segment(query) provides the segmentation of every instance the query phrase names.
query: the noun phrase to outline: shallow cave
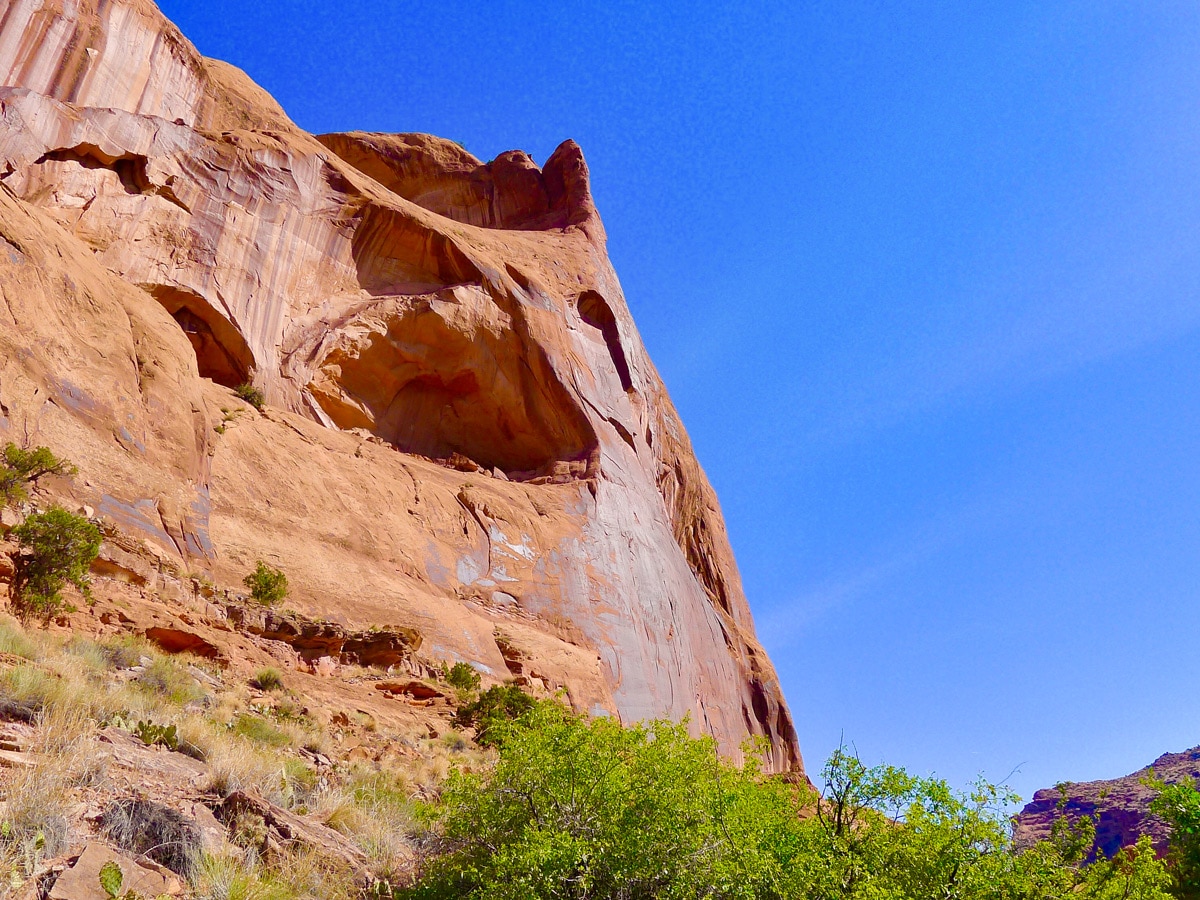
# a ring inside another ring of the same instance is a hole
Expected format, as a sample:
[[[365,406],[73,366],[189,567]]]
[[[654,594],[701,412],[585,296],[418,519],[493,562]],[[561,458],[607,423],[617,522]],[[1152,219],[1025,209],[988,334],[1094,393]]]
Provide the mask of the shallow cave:
[[[247,343],[238,330],[197,293],[170,286],[156,285],[146,288],[173,317],[187,336],[195,353],[200,376],[232,389],[253,379],[253,356]]]
[[[458,453],[484,467],[520,475],[544,472],[557,462],[586,460],[596,445],[595,433],[575,401],[561,384],[539,347],[527,347],[514,330],[475,327],[469,316],[455,315],[454,305],[424,300],[397,311],[382,330],[377,330],[348,345],[337,347],[323,361],[309,390],[335,424],[343,428],[364,427],[404,451],[444,460]]]

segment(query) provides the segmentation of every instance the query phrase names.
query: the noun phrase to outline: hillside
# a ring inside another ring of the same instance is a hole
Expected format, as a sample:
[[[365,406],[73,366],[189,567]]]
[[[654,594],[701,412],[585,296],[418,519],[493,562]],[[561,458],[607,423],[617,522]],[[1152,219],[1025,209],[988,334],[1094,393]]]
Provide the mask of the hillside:
[[[384,629],[407,635],[413,674],[444,660],[470,662],[492,683],[515,675],[547,693],[562,690],[577,709],[627,720],[685,716],[735,757],[746,736],[765,735],[776,771],[802,769],[794,728],[772,667],[757,640],[715,496],[640,339],[610,264],[581,149],[568,140],[540,167],[518,150],[484,163],[450,142],[424,135],[308,135],[239,70],[201,56],[148,0],[67,3],[17,0],[0,21],[0,295],[0,441],[47,446],[79,466],[78,477],[46,481],[47,496],[98,521],[105,531],[94,609],[82,608],[60,627],[103,635],[146,634],[169,650],[198,648],[223,664],[236,664],[241,645],[224,638],[225,604],[259,558],[287,571],[296,613],[354,632]],[[336,682],[347,657],[274,644],[286,668]],[[234,394],[246,383],[266,397],[261,411]]]

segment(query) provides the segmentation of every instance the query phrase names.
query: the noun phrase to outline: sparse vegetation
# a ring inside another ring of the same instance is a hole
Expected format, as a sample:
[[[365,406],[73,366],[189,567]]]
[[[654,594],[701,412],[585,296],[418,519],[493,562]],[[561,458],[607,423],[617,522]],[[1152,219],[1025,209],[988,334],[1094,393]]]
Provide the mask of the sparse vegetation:
[[[478,690],[481,684],[481,675],[470,664],[463,662],[456,662],[453,666],[449,666],[445,661],[441,667],[442,676],[447,683],[461,692],[469,692]]]
[[[474,728],[476,733],[475,741],[482,746],[498,746],[503,739],[505,726],[531,711],[535,705],[535,700],[516,685],[498,685],[490,688],[472,703],[462,706],[457,712],[453,720],[455,726],[461,728]]]
[[[73,514],[59,506],[52,506],[47,511],[29,516],[12,531],[20,546],[13,559],[15,571],[10,587],[12,608],[21,620],[47,622],[67,608],[60,591],[70,582],[86,595],[88,591],[88,568],[99,552],[101,537],[99,529],[83,517]]]
[[[0,462],[0,502],[4,505],[15,505],[28,500],[30,486],[35,484],[39,479],[48,475],[71,476],[77,474],[78,469],[67,460],[58,458],[47,447],[37,447],[33,449],[24,449],[10,442],[5,445]]]
[[[262,391],[250,382],[246,382],[239,385],[234,389],[235,393],[238,397],[251,405],[257,410],[261,411],[265,404],[265,396]]]
[[[208,767],[201,788],[223,798],[238,790],[326,824],[361,848],[374,879],[366,894],[372,900],[419,898],[820,898],[827,900],[1064,900],[1160,900],[1191,897],[1185,859],[1200,797],[1191,786],[1162,789],[1158,813],[1176,826],[1169,866],[1156,859],[1147,839],[1109,859],[1083,864],[1096,829],[1088,818],[1056,824],[1050,840],[1015,854],[1005,817],[1008,793],[983,782],[966,794],[890,767],[868,768],[844,748],[833,756],[819,778],[822,790],[761,774],[753,759],[741,768],[719,759],[713,741],[688,737],[686,726],[657,722],[631,728],[575,715],[554,701],[536,701],[512,684],[491,688],[459,714],[493,750],[481,751],[460,732],[374,739],[419,751],[400,771],[370,763],[311,765],[297,748],[333,744],[303,711],[275,714],[287,701],[251,692],[244,675],[224,682],[202,705],[186,698],[204,694],[185,661],[132,638],[91,640],[23,630],[13,621],[0,621],[0,646],[15,649],[0,669],[0,705],[12,717],[34,725],[33,765],[0,773],[0,883],[24,884],[52,858],[80,845],[78,792],[108,791],[96,823],[107,840],[131,855],[152,859],[186,876],[194,898],[364,898],[352,871],[315,848],[271,843],[269,823],[252,813],[227,821],[230,849],[203,854],[194,822],[153,797],[115,793],[96,739],[100,725],[125,727],[147,744],[170,746],[169,736]],[[342,725],[366,736],[366,722],[346,714]],[[129,896],[111,875],[104,889],[114,899]]]
[[[284,686],[282,673],[278,669],[269,667],[259,670],[252,682],[252,686],[263,691],[273,691],[282,690]]]
[[[261,559],[256,562],[255,570],[246,576],[243,582],[250,591],[252,600],[264,606],[271,607],[275,606],[288,596],[288,580],[285,574],[279,569],[268,564]]]

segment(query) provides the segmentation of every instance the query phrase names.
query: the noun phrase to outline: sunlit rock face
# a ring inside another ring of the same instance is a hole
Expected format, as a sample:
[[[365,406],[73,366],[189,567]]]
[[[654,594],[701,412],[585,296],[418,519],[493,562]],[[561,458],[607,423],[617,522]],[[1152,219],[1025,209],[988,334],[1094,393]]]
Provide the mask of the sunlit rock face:
[[[306,134],[239,70],[201,56],[148,0],[13,0],[0,18],[0,407],[0,439],[37,440],[74,459],[82,471],[68,490],[168,560],[234,585],[258,557],[273,559],[288,572],[300,608],[351,625],[390,624],[418,630],[428,653],[471,662],[498,677],[512,671],[512,646],[522,649],[522,677],[564,687],[575,707],[628,720],[689,715],[693,731],[713,734],[732,755],[748,735],[767,735],[774,769],[801,769],[794,729],[771,664],[758,643],[715,496],[637,332],[610,263],[581,150],[567,140],[542,167],[517,150],[484,164],[453,143],[426,135]],[[270,405],[259,415],[227,389],[253,381]]]
[[[1084,816],[1091,817],[1097,829],[1089,857],[1093,859],[1099,854],[1112,859],[1122,848],[1133,846],[1142,835],[1148,835],[1159,853],[1166,853],[1170,838],[1170,826],[1150,811],[1151,803],[1160,791],[1151,783],[1158,780],[1168,784],[1193,784],[1200,776],[1200,746],[1180,753],[1164,753],[1149,766],[1123,777],[1089,782],[1067,782],[1057,787],[1037,790],[1032,798],[1013,819],[1015,840],[1019,846],[1029,846],[1051,837],[1054,823],[1061,818],[1075,823]]]

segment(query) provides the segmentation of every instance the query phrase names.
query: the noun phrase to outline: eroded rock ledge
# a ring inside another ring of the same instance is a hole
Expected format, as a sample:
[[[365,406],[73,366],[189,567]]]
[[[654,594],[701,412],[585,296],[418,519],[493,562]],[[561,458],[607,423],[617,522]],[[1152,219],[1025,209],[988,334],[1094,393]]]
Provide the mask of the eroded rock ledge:
[[[242,72],[201,56],[148,0],[16,0],[0,20],[0,440],[38,441],[77,462],[82,472],[62,493],[178,567],[234,585],[258,557],[287,569],[304,615],[358,632],[399,621],[412,624],[438,656],[507,671],[493,637],[498,610],[516,610],[523,645],[541,668],[557,671],[584,708],[636,719],[687,715],[735,755],[746,735],[766,734],[778,769],[801,767],[795,732],[770,662],[758,643],[717,502],[639,336],[610,263],[582,152],[568,140],[541,166],[516,150],[485,164],[450,142],[423,135],[307,135]],[[252,410],[228,389],[249,380],[266,394],[267,412]]]

